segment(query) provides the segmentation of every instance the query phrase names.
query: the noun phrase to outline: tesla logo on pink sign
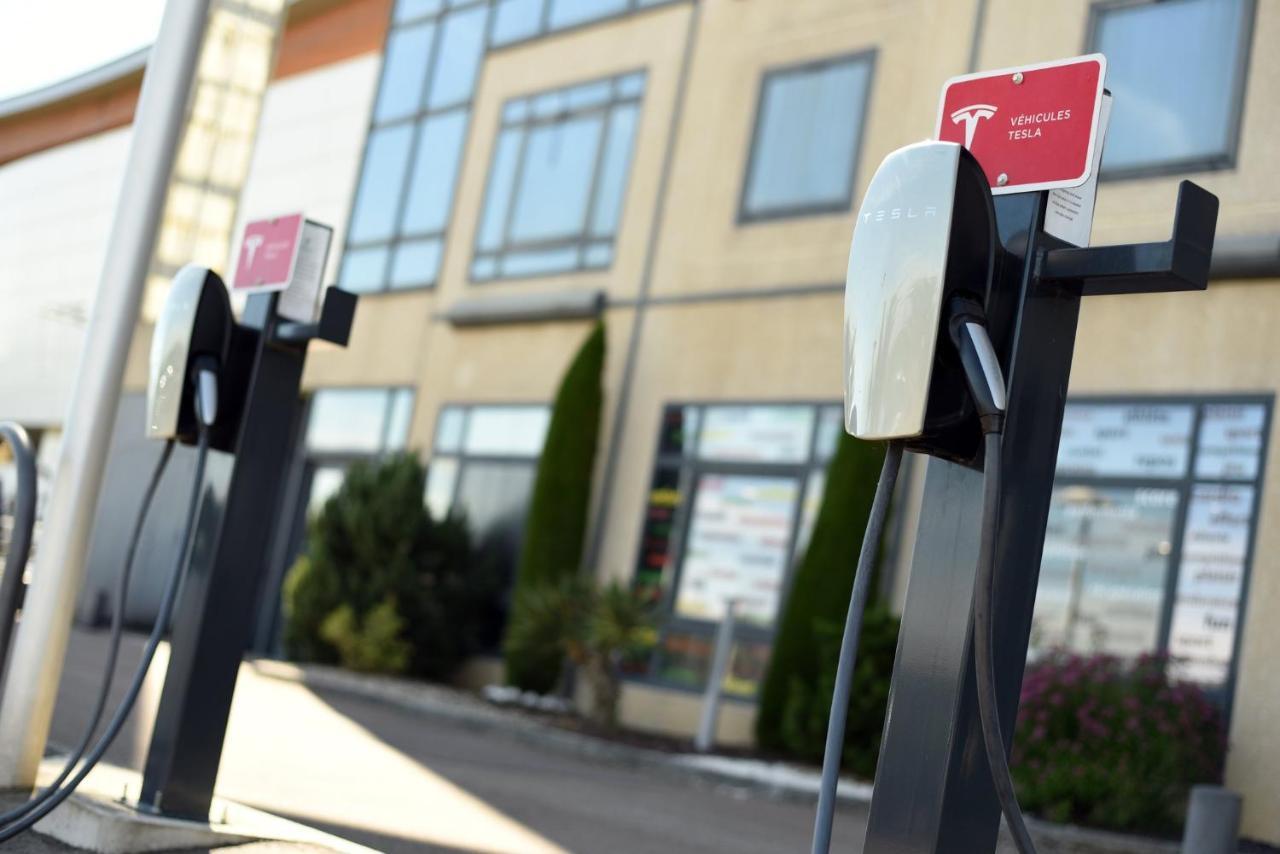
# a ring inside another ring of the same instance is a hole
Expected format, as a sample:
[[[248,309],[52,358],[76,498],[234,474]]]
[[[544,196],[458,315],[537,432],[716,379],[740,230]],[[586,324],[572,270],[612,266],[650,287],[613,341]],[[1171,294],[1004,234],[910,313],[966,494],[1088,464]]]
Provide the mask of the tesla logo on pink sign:
[[[233,289],[240,292],[284,290],[292,280],[305,217],[300,213],[291,215],[256,221],[246,225],[239,255]]]

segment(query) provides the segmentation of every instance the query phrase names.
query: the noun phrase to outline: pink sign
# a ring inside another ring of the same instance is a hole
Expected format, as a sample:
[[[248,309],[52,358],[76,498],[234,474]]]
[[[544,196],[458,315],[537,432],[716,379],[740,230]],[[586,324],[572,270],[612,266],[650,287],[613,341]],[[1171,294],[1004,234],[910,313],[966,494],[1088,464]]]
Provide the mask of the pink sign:
[[[305,218],[299,213],[248,223],[245,227],[232,290],[239,292],[269,291],[284,290],[292,279]]]

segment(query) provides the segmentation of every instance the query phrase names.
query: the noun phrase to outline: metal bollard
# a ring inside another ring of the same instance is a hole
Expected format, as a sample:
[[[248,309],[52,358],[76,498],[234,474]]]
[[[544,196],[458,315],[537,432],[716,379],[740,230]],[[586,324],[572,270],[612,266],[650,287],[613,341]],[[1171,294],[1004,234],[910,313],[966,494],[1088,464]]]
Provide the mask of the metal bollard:
[[[1182,854],[1236,854],[1238,847],[1238,838],[1242,799],[1239,794],[1223,787],[1210,785],[1199,785],[1192,788],[1182,844]]]
[[[728,667],[734,632],[736,600],[729,600],[716,637],[712,665],[704,695],[702,713],[694,743],[695,749],[699,752],[707,752],[714,746],[716,726],[718,722],[722,683]]]

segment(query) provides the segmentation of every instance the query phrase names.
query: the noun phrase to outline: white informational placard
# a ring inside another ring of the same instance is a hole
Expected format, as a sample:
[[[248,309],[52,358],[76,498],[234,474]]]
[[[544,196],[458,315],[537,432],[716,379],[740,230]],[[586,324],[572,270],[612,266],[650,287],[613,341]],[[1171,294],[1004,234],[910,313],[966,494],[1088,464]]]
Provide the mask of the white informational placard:
[[[1077,247],[1085,247],[1089,245],[1096,200],[1097,187],[1101,160],[1113,97],[1104,91],[1100,108],[1092,168],[1089,179],[1079,186],[1053,189],[1048,194],[1044,224],[1044,231]]]
[[[309,220],[304,220],[299,237],[291,278],[288,285],[280,295],[277,310],[280,316],[301,323],[314,323],[319,320],[323,299],[323,278],[333,231],[331,227]]]
[[[784,477],[704,474],[698,482],[675,608],[679,616],[707,620],[721,620],[731,599],[738,601],[737,618],[760,624],[772,624],[780,602],[799,487],[796,478]]]

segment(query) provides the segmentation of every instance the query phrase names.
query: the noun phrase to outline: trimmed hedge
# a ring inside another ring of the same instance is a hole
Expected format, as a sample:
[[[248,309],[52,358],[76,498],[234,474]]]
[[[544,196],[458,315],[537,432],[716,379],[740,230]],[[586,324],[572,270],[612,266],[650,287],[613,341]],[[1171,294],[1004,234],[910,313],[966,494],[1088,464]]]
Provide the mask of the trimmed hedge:
[[[577,575],[581,568],[589,508],[591,486],[603,403],[602,377],[606,346],[604,322],[598,322],[570,364],[558,390],[536,475],[512,597],[512,620],[518,619],[518,611],[530,592]],[[531,654],[527,645],[506,643],[504,649],[508,681],[522,689],[546,693],[555,686],[563,664],[559,657]]]
[[[777,629],[767,673],[761,687],[756,728],[757,743],[762,749],[820,759],[822,739],[829,713],[833,632],[838,652],[838,638],[846,618],[855,567],[884,455],[884,446],[858,441],[842,432],[829,467],[821,505],[806,552],[798,568]],[[886,698],[896,639],[896,619],[879,613],[875,605],[877,584],[873,583],[871,600],[860,641],[860,660],[854,685],[855,697]],[[860,700],[850,705],[846,760],[860,757],[854,770],[868,775],[867,755],[873,771],[883,717],[883,702],[864,703]]]

